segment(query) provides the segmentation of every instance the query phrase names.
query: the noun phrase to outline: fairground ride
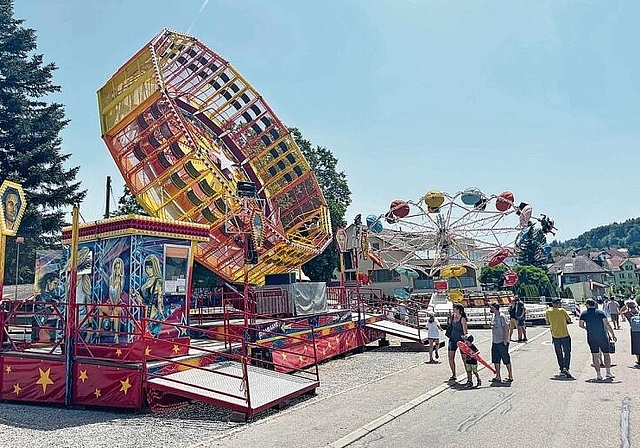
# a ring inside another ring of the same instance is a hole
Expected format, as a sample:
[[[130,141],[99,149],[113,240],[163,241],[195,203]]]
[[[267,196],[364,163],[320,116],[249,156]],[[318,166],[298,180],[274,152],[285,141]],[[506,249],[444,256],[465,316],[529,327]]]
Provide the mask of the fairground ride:
[[[242,281],[246,273],[249,283],[262,284],[266,274],[290,272],[323,251],[332,239],[328,207],[315,176],[289,131],[255,89],[224,59],[192,36],[165,29],[140,50],[115,73],[98,92],[102,136],[127,186],[145,210],[151,215],[159,218],[206,224],[210,226],[210,240],[197,246],[195,257],[198,261],[230,282]],[[255,237],[247,240],[238,235],[250,231]],[[248,194],[256,200],[245,201]]]
[[[543,259],[550,256],[550,246],[546,244],[545,234],[555,232],[554,221],[545,215],[533,216],[532,206],[524,202],[516,203],[512,192],[506,191],[499,194],[486,194],[474,187],[452,194],[432,189],[417,201],[394,200],[387,211],[379,215],[370,215],[362,226],[361,247],[362,255],[409,278],[417,278],[420,274],[433,279],[436,286],[441,285],[437,280],[445,280],[443,289],[448,289],[449,278],[455,280],[465,275],[470,267],[477,273],[485,265],[493,267],[504,263],[507,267],[501,286],[510,287],[517,283],[518,276],[505,261],[532,247],[536,257]],[[383,243],[377,252],[370,247],[367,237],[374,233]],[[460,288],[449,289],[449,299],[454,302],[463,300],[464,295]]]

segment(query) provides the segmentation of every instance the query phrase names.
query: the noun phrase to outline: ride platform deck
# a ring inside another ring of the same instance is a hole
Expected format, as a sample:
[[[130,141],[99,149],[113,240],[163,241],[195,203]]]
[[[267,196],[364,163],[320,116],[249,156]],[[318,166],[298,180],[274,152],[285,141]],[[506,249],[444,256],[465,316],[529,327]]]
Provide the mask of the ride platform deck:
[[[242,379],[242,364],[232,361],[214,362],[203,368],[185,370],[149,379],[148,383],[150,388],[163,392],[208,403],[242,413],[248,416],[256,414],[297,396],[314,391],[319,385],[318,381],[249,365],[247,367],[247,375],[249,386],[249,398],[246,394],[246,387]]]
[[[427,333],[426,329],[420,329],[409,325],[405,325],[400,322],[389,319],[382,315],[373,315],[365,314],[364,325],[367,328],[378,330],[383,332],[389,334],[413,341],[423,343],[427,341]],[[378,320],[374,320],[370,318],[375,316],[381,318]]]

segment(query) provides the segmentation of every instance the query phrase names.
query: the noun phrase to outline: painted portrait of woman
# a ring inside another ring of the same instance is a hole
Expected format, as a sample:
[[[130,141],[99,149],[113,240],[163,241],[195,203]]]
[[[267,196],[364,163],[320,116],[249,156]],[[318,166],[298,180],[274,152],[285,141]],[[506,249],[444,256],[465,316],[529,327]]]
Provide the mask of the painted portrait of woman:
[[[109,277],[108,288],[108,300],[106,306],[100,306],[100,321],[99,326],[101,330],[110,329],[114,330],[113,342],[119,343],[120,321],[120,316],[122,309],[118,305],[122,304],[122,295],[124,287],[125,278],[124,273],[124,261],[119,257],[114,259],[111,265],[111,273]],[[109,324],[105,325],[108,320]]]
[[[147,318],[152,320],[161,321],[166,319],[163,294],[163,279],[159,261],[156,255],[151,254],[145,257],[143,266],[146,279],[138,291],[133,291],[134,298],[146,306],[146,312]],[[151,331],[157,336],[160,329],[160,325],[151,323],[150,326]]]

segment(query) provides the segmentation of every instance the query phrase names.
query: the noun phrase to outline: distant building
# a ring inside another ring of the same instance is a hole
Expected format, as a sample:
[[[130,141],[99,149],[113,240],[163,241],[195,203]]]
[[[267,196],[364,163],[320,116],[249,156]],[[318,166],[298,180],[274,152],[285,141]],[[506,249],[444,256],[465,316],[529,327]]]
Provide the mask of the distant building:
[[[575,299],[584,299],[607,295],[612,277],[609,270],[601,266],[586,255],[579,255],[573,254],[564,256],[556,260],[549,268],[549,276],[553,284],[561,290],[569,287]]]

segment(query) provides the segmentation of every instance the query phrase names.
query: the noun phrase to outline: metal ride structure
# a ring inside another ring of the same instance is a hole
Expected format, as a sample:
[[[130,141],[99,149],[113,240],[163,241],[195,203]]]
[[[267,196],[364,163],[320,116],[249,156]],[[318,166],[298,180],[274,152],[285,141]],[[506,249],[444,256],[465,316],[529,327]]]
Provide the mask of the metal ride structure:
[[[531,205],[515,201],[513,193],[506,191],[499,194],[486,194],[475,188],[471,188],[452,194],[435,190],[429,191],[417,201],[394,200],[388,211],[378,216],[370,215],[367,219],[362,246],[363,256],[382,261],[387,268],[394,269],[403,275],[417,277],[419,271],[434,279],[455,279],[464,275],[469,267],[477,271],[484,265],[495,266],[505,262],[510,255],[516,255],[533,241],[541,258],[550,255],[550,248],[546,243],[545,234],[555,231],[553,220],[544,215],[535,218]],[[366,240],[371,232],[383,241],[379,254],[372,250]],[[513,286],[517,281],[517,274],[508,268],[503,286]],[[463,298],[460,291],[451,290],[452,300]]]
[[[98,92],[102,136],[129,189],[148,213],[158,218],[207,224],[211,227],[209,242],[198,244],[194,255],[198,261],[230,282],[243,282],[245,275],[245,248],[242,239],[228,229],[229,216],[238,216],[246,203],[238,199],[237,184],[245,182],[255,184],[257,201],[248,202],[249,213],[263,212],[263,246],[259,260],[248,267],[247,277],[250,284],[261,284],[266,274],[290,272],[323,251],[332,239],[328,208],[315,176],[289,131],[255,89],[224,59],[192,36],[164,29],[117,71]]]

